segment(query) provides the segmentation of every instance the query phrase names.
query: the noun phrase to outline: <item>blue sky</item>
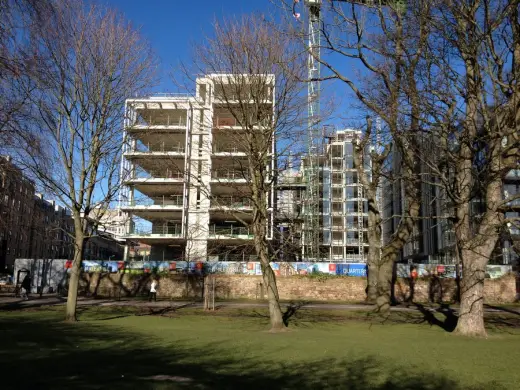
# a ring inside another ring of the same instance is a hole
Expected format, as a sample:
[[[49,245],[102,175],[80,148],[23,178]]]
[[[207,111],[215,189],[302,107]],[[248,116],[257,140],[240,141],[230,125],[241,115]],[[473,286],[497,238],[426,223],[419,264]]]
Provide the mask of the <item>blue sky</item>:
[[[166,92],[172,92],[177,89],[168,76],[172,70],[178,67],[179,61],[189,62],[190,56],[191,43],[203,41],[205,35],[211,34],[213,21],[228,16],[237,16],[253,12],[266,12],[273,7],[269,0],[197,0],[186,1],[176,0],[107,0],[99,2],[120,10],[134,26],[139,28],[144,37],[149,40],[160,58],[162,67],[161,72],[161,84],[155,87],[155,91]]]
[[[279,12],[279,8],[274,6],[270,0],[197,0],[188,1],[174,0],[149,0],[145,2],[141,0],[91,0],[119,10],[135,27],[139,28],[144,37],[150,42],[161,62],[160,83],[153,88],[155,92],[192,92],[179,89],[172,80],[171,73],[178,69],[180,61],[189,63],[191,48],[195,44],[203,43],[205,36],[212,34],[213,22],[228,17],[236,17],[244,14],[255,13],[271,14],[275,11]],[[357,110],[352,110],[349,103],[350,92],[343,83],[322,83],[322,104],[324,108],[333,100],[335,107],[334,118],[328,118],[339,127],[350,123]],[[351,65],[345,66],[346,62],[342,60],[339,67],[348,75],[352,70]],[[300,3],[299,12],[305,12],[304,7]]]
[[[180,62],[189,63],[192,45],[203,43],[205,36],[212,35],[214,20],[221,20],[226,17],[239,17],[244,14],[257,13],[271,14],[275,9],[270,0],[194,0],[190,1],[172,0],[88,0],[96,3],[106,5],[121,12],[125,18],[133,24],[150,43],[160,60],[160,83],[153,88],[155,92],[175,92],[179,91],[177,87],[171,78],[171,74],[179,67]],[[341,128],[353,119],[348,117],[354,114],[349,108],[348,90],[343,83],[322,83],[322,106],[324,110],[332,98],[335,104],[334,117],[329,117],[327,122],[336,124],[337,128]],[[344,70],[347,74],[353,70],[348,64]],[[304,7],[300,4],[300,12],[305,13]]]

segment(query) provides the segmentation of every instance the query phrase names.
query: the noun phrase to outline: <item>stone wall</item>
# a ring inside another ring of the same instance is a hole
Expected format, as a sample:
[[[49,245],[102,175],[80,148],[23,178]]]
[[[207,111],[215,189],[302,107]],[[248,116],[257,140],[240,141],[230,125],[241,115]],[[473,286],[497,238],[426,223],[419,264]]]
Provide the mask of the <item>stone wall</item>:
[[[289,276],[277,278],[279,292],[281,300],[336,301],[359,302],[365,300],[366,279],[358,277],[327,277]],[[82,275],[80,292],[105,297],[144,296],[148,294],[151,279],[151,275],[136,275],[115,273],[109,274],[92,273]],[[453,279],[421,280],[416,281],[412,290],[408,279],[398,279],[394,288],[395,298],[399,301],[404,301],[412,298],[417,302],[438,301],[450,302],[454,301],[456,290],[456,284]],[[216,299],[266,299],[266,293],[262,278],[258,276],[230,275],[216,275]],[[167,275],[158,277],[158,298],[176,299],[181,298],[202,299],[204,286],[202,277],[194,275]],[[516,295],[516,284],[514,276],[508,275],[498,279],[486,279],[484,288],[486,303],[510,303],[515,301]]]
[[[455,279],[435,279],[421,279],[414,283],[413,288],[411,288],[409,280],[405,279],[398,279],[395,285],[394,292],[397,301],[412,300],[416,302],[426,302],[430,301],[437,302],[452,302],[456,300],[457,288]],[[487,303],[510,303],[515,302],[516,296],[516,281],[514,275],[507,275],[497,279],[486,279],[484,285],[484,298]]]

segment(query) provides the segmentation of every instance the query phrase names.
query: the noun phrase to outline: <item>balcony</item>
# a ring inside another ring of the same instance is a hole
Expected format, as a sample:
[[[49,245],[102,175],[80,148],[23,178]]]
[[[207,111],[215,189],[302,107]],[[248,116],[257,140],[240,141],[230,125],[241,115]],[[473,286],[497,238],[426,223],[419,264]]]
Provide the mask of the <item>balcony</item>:
[[[252,202],[249,198],[245,198],[229,196],[230,197],[216,197],[212,199],[210,207],[220,209],[218,208],[243,209],[252,209]]]
[[[148,155],[157,153],[169,155],[170,154],[185,154],[185,148],[184,144],[178,143],[174,144],[170,144],[163,142],[158,143],[138,143],[135,148],[126,153],[128,155],[137,155],[144,154]]]
[[[134,174],[130,179],[130,181],[145,181],[154,179],[167,180],[171,181],[172,180],[176,181],[180,180],[184,180],[185,175],[183,171],[167,169],[163,170],[158,170],[160,169],[147,171],[137,168]]]
[[[127,202],[122,205],[123,208],[142,208],[151,209],[155,208],[159,209],[166,208],[178,208],[183,206],[184,202],[184,197],[181,195],[174,195],[172,196],[165,196],[161,197],[149,198],[136,199],[132,201]]]
[[[182,128],[186,128],[187,122],[186,110],[180,110],[176,111],[155,109],[145,110],[137,110],[137,119],[127,127],[130,129],[155,129]]]
[[[219,181],[244,181],[249,180],[249,176],[248,172],[244,170],[222,169],[212,170],[212,179]]]
[[[220,254],[212,254],[208,255],[208,261],[217,261],[236,262],[240,262],[244,263],[251,262],[255,262],[259,261],[259,260],[258,256],[254,255],[242,254],[235,254],[224,253]]]
[[[347,208],[344,212],[345,215],[360,215],[358,214],[369,215],[363,210],[359,210],[352,208]]]
[[[218,117],[218,116],[213,118],[213,126],[214,128],[227,127],[232,127],[239,126],[237,123],[236,119],[232,117]]]
[[[359,239],[357,238],[347,238],[345,241],[345,245],[359,245]],[[363,239],[363,245],[367,245],[364,241]]]
[[[213,121],[213,128],[238,128],[240,129],[245,128],[249,125],[251,125],[255,128],[261,128],[259,127],[265,128],[273,124],[269,119],[253,121],[237,121],[237,119],[233,117],[228,117],[214,116]]]
[[[360,230],[358,225],[356,224],[346,224],[345,227],[346,230]],[[363,226],[362,230],[367,230],[367,227],[365,226]]]
[[[151,227],[142,227],[136,226],[131,229],[129,233],[125,235],[125,238],[182,238],[182,225],[178,224],[176,225],[153,226]]]
[[[363,257],[358,254],[347,254],[345,259],[349,262],[361,262],[363,261]]]
[[[331,231],[344,232],[345,230],[346,229],[342,226],[331,226],[330,229]],[[326,228],[325,230],[327,230]]]
[[[215,145],[213,149],[213,154],[217,155],[230,156],[246,156],[246,152],[241,148],[236,147],[227,145]],[[230,143],[232,142],[231,140]]]
[[[300,184],[304,183],[304,180],[302,176],[280,176],[279,180],[279,184],[281,185],[290,184]]]
[[[227,91],[225,92],[216,90],[215,92],[214,99],[216,103],[237,103],[260,104],[268,104],[272,102],[272,95],[268,91],[264,91],[245,92],[238,93],[237,91]]]
[[[253,235],[249,228],[245,227],[229,225],[219,225],[213,224],[209,226],[209,237],[215,239],[233,238],[250,239],[254,236]]]

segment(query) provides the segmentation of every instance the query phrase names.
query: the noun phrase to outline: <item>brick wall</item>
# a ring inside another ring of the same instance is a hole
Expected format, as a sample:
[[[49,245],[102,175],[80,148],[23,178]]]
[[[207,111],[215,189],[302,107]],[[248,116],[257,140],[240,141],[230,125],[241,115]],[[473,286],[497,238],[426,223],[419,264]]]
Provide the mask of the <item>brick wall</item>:
[[[348,301],[357,302],[365,300],[366,279],[357,277],[343,277],[321,278],[302,276],[277,277],[279,292],[281,300],[338,301]],[[106,297],[143,296],[148,294],[151,279],[150,275],[110,274],[91,273],[82,275],[81,286],[81,292]],[[216,275],[216,299],[236,299],[240,298],[257,299],[267,298],[262,276],[228,275]],[[201,277],[195,276],[168,275],[159,277],[158,290],[158,298],[202,298],[203,290],[203,281]],[[439,279],[436,281],[418,280],[413,287],[413,300],[419,302],[425,302],[431,299],[437,301],[441,295],[443,300],[449,302],[454,300],[456,289],[455,281],[451,279]],[[515,301],[516,289],[515,277],[509,275],[498,279],[486,279],[484,288],[486,303],[509,303]],[[398,301],[403,301],[410,298],[411,290],[409,281],[405,279],[398,279],[395,286],[395,296]]]

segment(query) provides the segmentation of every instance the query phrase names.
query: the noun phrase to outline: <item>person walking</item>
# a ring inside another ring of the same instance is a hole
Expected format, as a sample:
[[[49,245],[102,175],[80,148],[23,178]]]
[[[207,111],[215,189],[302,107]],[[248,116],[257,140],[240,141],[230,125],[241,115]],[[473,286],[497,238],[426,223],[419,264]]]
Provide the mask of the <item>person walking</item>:
[[[29,295],[31,287],[31,276],[29,271],[23,280],[21,285],[22,289],[21,296],[24,300],[29,300]]]
[[[157,293],[156,289],[157,287],[157,283],[156,279],[152,279],[150,290],[150,294],[149,301],[151,302],[153,297],[154,302],[156,302]]]

